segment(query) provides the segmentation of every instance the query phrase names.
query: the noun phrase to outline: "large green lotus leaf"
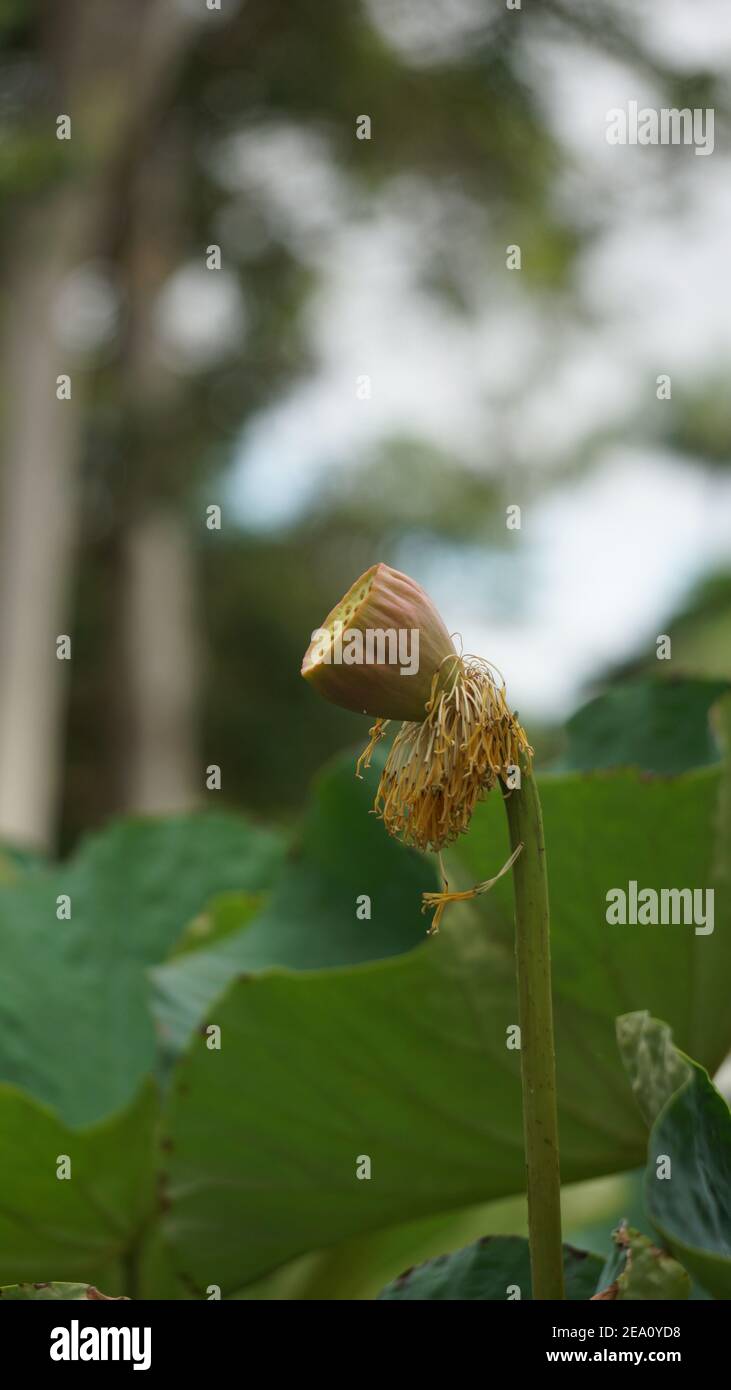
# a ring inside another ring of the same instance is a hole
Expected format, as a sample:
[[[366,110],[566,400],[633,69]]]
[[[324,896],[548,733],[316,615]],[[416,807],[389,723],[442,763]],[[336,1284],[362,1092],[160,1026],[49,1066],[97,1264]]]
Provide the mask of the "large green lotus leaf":
[[[527,1206],[524,1193],[474,1207],[441,1213],[413,1222],[368,1233],[297,1258],[232,1295],[237,1299],[330,1300],[373,1299],[405,1270],[476,1241],[488,1230],[494,1236],[527,1235]],[[645,1171],[633,1174],[617,1175],[583,1184],[567,1185],[561,1190],[565,1240],[578,1249],[591,1249],[605,1254],[618,1213],[628,1211],[635,1180],[641,1183]],[[575,1232],[585,1230],[588,1222],[590,1239],[578,1239]]]
[[[506,1047],[507,1029],[517,1021],[514,983],[511,884],[506,877],[480,903],[480,914],[451,910],[439,937],[396,959],[335,969],[246,971],[199,1019],[203,1026],[179,1064],[167,1107],[167,1231],[181,1272],[201,1289],[213,1282],[229,1292],[299,1253],[360,1233],[520,1191],[524,1180],[518,1053]],[[575,1181],[640,1165],[646,1155],[643,1127],[616,1050],[614,1020],[618,1014],[647,1006],[670,1022],[684,1046],[714,1068],[731,1042],[727,995],[731,950],[728,886],[728,792],[719,769],[709,768],[674,779],[650,779],[637,772],[544,778],[542,784],[552,901],[554,979],[563,1178]],[[605,920],[607,891],[635,879],[643,886],[716,886],[715,932],[696,936],[692,926],[612,927]],[[492,875],[508,855],[503,807],[495,794],[478,809],[472,830],[450,862],[463,885]],[[382,880],[364,875],[357,888],[377,902]],[[221,1049],[208,1047],[207,1023],[221,1027]],[[356,1177],[359,1154],[371,1158],[371,1179]],[[349,902],[343,930],[348,931],[353,909]]]
[[[622,1054],[643,1112],[651,1124],[645,1182],[647,1213],[666,1244],[709,1294],[718,1299],[731,1299],[731,1115],[728,1104],[712,1084],[705,1069],[673,1047],[668,1025],[644,1013],[618,1019],[617,1030]]]
[[[567,724],[568,745],[560,763],[560,770],[593,770],[633,766],[654,774],[673,775],[719,761],[720,752],[710,719],[711,708],[729,687],[727,680],[688,680],[682,679],[644,679],[610,687],[579,710]]]
[[[374,1300],[385,1285],[406,1268],[441,1255],[445,1249],[455,1249],[478,1238],[487,1228],[497,1234],[527,1232],[527,1210],[523,1197],[512,1197],[502,1201],[445,1213],[358,1236],[322,1250],[310,1251],[225,1296],[240,1301],[289,1301]],[[139,1271],[139,1298],[200,1298],[200,1294],[183,1278],[176,1277],[174,1256],[157,1231],[146,1245]],[[564,1190],[563,1203],[570,1216],[573,1194],[582,1190],[578,1188]],[[617,1216],[615,1203],[607,1220]]]
[[[515,1236],[487,1236],[456,1252],[433,1259],[405,1272],[383,1289],[378,1300],[393,1301],[501,1301],[532,1298],[532,1290],[529,1247],[527,1239]],[[585,1301],[593,1297],[604,1266],[604,1260],[599,1256],[564,1245],[565,1298],[570,1301]]]
[[[178,1053],[208,1005],[236,975],[278,965],[301,969],[360,963],[403,953],[423,943],[428,924],[420,909],[422,892],[437,887],[436,865],[421,855],[404,848],[385,834],[381,822],[371,814],[374,784],[356,780],[353,760],[345,759],[329,766],[318,778],[300,838],[261,913],[247,926],[246,902],[233,894],[210,903],[203,917],[216,944],[175,958],[153,971],[154,1007],[165,1052]],[[246,930],[231,931],[237,916]]]
[[[523,1181],[519,1054],[506,1049],[506,1029],[516,1020],[512,962],[486,940],[483,924],[468,920],[407,956],[354,968],[311,972],[270,972],[238,979],[206,1014],[207,1022],[221,1028],[221,1049],[209,1048],[205,1033],[196,1036],[176,1069],[165,1122],[167,1233],[177,1251],[180,1271],[201,1287],[216,1282],[229,1292],[294,1255],[361,1232],[518,1191]],[[576,1092],[563,1112],[564,1178],[571,1180],[637,1165],[644,1155],[643,1130],[628,1086],[618,1082],[603,1096],[604,1067],[582,1048],[575,1066]],[[359,1156],[371,1158],[371,1179],[357,1177]],[[581,1033],[586,1017],[569,1007],[575,1033]]]
[[[436,886],[435,864],[389,838],[372,810],[375,777],[384,757],[375,757],[368,781],[356,779],[353,758],[339,759],[329,765],[317,779],[300,837],[290,852],[286,866],[261,913],[236,942],[229,938],[233,958],[242,970],[259,970],[274,965],[303,969],[359,963],[402,953],[422,942],[428,924],[420,912],[421,893]],[[365,894],[370,898],[370,905],[358,902]]]
[[[559,1067],[568,1066],[568,1086],[579,1051],[591,1048],[591,1064],[618,1078],[623,1076],[616,1050],[614,1018],[621,1013],[645,1009],[670,1023],[677,1043],[712,1069],[721,1063],[731,1043],[731,1013],[728,1007],[728,983],[731,972],[731,779],[728,762],[721,768],[707,768],[671,779],[650,778],[632,771],[583,775],[549,776],[540,780],[550,892],[553,977],[556,995]],[[641,889],[714,889],[714,924],[709,935],[692,924],[611,925],[606,921],[608,891],[621,888],[628,897],[631,880]],[[477,808],[470,834],[460,841],[450,859],[457,887],[492,876],[508,856],[503,809],[493,796]],[[513,936],[512,883],[505,875],[484,899],[492,937],[510,950]],[[585,1025],[574,1036],[564,1001],[585,1012]]]
[[[147,968],[165,958],[184,926],[216,892],[235,889],[257,890],[267,885],[281,859],[280,839],[231,814],[123,822],[85,842],[73,859],[53,869],[39,870],[0,890],[0,1076],[50,1105],[71,1124],[87,1124],[127,1103],[154,1064],[155,1038],[148,1000]],[[57,919],[57,895],[70,896],[71,920]]]
[[[0,1173],[3,1177],[0,1204],[0,1285],[13,1282],[90,1281],[112,1295],[127,1292],[134,1251],[143,1228],[152,1215],[155,1199],[153,1131],[157,1115],[157,1095],[148,1081],[129,1107],[93,1127],[71,1130],[46,1107],[8,1084],[0,1084]],[[57,1176],[65,1170],[64,1155],[70,1160],[70,1177]]]

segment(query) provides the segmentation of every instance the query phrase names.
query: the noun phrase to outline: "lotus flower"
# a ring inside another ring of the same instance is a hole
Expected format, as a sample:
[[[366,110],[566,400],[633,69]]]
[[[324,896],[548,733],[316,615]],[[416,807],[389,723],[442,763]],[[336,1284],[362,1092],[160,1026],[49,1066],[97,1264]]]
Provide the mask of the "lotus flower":
[[[316,631],[303,661],[302,674],[324,697],[346,708],[377,716],[368,746],[358,761],[357,772],[369,764],[370,756],[392,718],[405,721],[395,739],[380,779],[374,807],[390,834],[417,848],[439,852],[467,829],[476,803],[530,751],[525,733],[507,704],[503,681],[498,682],[488,661],[459,655],[435,606],[417,582],[384,564],[376,564],[357,581]],[[418,650],[418,670],[398,664],[398,642],[377,644],[374,632],[411,635],[411,652]],[[373,656],[393,659],[367,661],[369,649]]]

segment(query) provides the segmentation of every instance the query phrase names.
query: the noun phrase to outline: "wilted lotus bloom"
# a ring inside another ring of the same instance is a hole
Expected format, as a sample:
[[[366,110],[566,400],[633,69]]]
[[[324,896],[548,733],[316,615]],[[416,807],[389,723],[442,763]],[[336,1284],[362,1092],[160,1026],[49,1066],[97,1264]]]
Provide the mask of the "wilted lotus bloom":
[[[415,581],[384,564],[376,564],[359,579],[318,629],[303,661],[302,673],[325,697],[346,708],[378,716],[369,743],[356,768],[369,765],[369,757],[391,718],[404,720],[388,756],[373,805],[390,834],[419,849],[439,852],[467,829],[476,803],[526,755],[532,754],[525,733],[508,706],[503,683],[485,660],[459,655],[433,603]],[[418,669],[400,658],[418,652]],[[384,632],[392,633],[390,650],[386,647]],[[368,653],[380,659],[368,662]]]

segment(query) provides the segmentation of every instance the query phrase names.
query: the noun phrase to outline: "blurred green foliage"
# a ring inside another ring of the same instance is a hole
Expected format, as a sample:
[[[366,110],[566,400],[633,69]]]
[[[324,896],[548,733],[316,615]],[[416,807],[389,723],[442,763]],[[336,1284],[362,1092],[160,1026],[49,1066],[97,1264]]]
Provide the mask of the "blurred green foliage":
[[[474,1233],[474,1206],[523,1189],[519,1056],[505,1047],[506,1030],[515,1018],[511,880],[502,878],[477,909],[456,909],[436,940],[425,941],[419,894],[434,883],[434,862],[391,841],[369,811],[371,786],[355,781],[350,761],[326,769],[305,822],[283,858],[281,838],[230,815],[122,822],[55,867],[17,863],[13,880],[0,887],[0,949],[9,986],[0,1004],[0,1159],[6,1172],[0,1281],[84,1278],[113,1293],[198,1298],[212,1282],[229,1297],[301,1255],[311,1262],[288,1275],[294,1286],[337,1298],[342,1284],[357,1294],[393,1277],[410,1261]],[[728,1050],[728,756],[726,761],[671,777],[632,771],[574,772],[541,779],[554,924],[553,951],[563,1178],[569,1182],[625,1171],[643,1160],[646,1129],[615,1044],[615,1016],[642,1008],[665,1018],[691,1055],[713,1068]],[[676,882],[712,885],[716,893],[715,932],[699,939],[688,926],[617,928],[604,923],[605,885],[634,877],[646,885]],[[471,881],[505,853],[506,828],[500,798],[492,795],[476,812],[470,833],[449,854],[449,882]],[[84,1178],[69,1208],[49,1155],[68,1154]],[[691,685],[678,720],[706,724],[707,712]],[[636,1031],[637,1067],[662,1065],[669,1049],[646,1047]],[[725,1276],[724,1251],[712,1247],[710,1288]],[[365,1152],[373,1165],[374,1182],[358,1183],[353,1166]],[[55,903],[64,892],[71,898],[71,917],[57,921]],[[355,912],[362,892],[372,898],[372,918]],[[704,1231],[694,1228],[690,1243],[709,1251]],[[663,970],[657,970],[658,931],[663,931]],[[192,934],[202,914],[212,928]]]

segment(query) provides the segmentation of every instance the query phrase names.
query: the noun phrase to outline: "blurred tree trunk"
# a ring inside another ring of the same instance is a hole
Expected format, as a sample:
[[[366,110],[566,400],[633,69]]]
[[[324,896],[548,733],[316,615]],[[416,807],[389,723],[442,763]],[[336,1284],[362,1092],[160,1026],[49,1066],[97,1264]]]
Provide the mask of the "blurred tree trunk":
[[[125,810],[150,814],[188,810],[201,798],[202,776],[197,747],[198,644],[195,563],[189,525],[177,506],[186,439],[178,439],[178,420],[184,418],[184,394],[191,384],[171,369],[161,337],[158,311],[160,292],[183,258],[180,229],[185,223],[184,176],[187,140],[174,119],[140,162],[130,186],[128,226],[123,261],[128,304],[124,367],[133,456],[130,460],[130,485],[123,536],[122,597],[124,645],[121,672],[123,698],[126,705],[123,782]]]
[[[5,288],[7,314],[2,375],[5,389],[6,440],[0,509],[0,580],[3,598],[0,628],[0,837],[49,847],[54,837],[60,775],[66,663],[56,658],[56,636],[72,632],[71,605],[79,495],[81,373],[74,373],[60,346],[55,322],[59,293],[68,273],[107,243],[110,219],[119,214],[117,190],[127,167],[145,147],[144,133],[165,97],[191,25],[176,0],[70,0],[63,6],[46,2],[38,8],[41,57],[54,91],[48,110],[48,140],[55,143],[56,114],[71,115],[72,139],[56,151],[61,167],[53,184],[24,205],[14,229],[9,281]],[[56,400],[56,377],[63,372],[72,376],[71,400]]]
[[[69,369],[54,331],[54,317],[63,280],[78,260],[84,220],[82,208],[65,192],[18,226],[16,261],[10,266],[4,354],[6,447],[2,483],[0,555],[0,590],[2,597],[0,684],[0,837],[45,847],[50,841],[57,794],[63,694],[69,663],[56,658],[56,636],[69,632],[68,619],[77,518],[76,462],[79,453],[80,381],[73,380],[71,400],[57,400],[56,377]]]
[[[125,538],[124,599],[125,671],[128,695],[129,756],[126,761],[126,800],[129,808],[143,813],[174,812],[190,809],[200,796],[201,772],[196,753],[197,655],[195,604],[196,586],[190,545],[186,525],[170,511],[147,516],[130,527]]]

